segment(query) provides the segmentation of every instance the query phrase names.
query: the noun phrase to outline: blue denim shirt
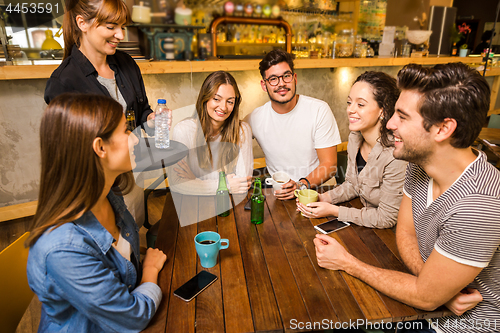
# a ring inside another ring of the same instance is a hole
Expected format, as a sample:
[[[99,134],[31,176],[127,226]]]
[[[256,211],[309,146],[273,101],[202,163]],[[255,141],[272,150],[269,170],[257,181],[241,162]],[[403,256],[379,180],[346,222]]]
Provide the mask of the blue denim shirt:
[[[115,213],[117,225],[120,229],[121,234],[132,246],[131,261],[125,259],[112,245],[114,239],[90,211],[78,219],[44,233],[30,249],[27,267],[28,282],[31,288],[37,295],[42,304],[42,315],[38,332],[121,332],[138,332],[145,328],[154,315],[162,296],[160,288],[155,283],[144,283],[137,287],[141,277],[139,250],[138,227],[126,207],[122,198],[111,192],[107,196]]]

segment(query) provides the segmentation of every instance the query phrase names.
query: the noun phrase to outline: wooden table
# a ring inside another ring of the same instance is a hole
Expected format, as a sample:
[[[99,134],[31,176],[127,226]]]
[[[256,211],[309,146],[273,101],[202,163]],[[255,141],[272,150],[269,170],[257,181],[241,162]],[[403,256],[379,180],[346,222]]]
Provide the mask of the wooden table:
[[[492,144],[491,141],[492,140],[500,141],[500,129],[492,128],[483,128],[480,133],[478,137],[478,140],[486,147],[497,157],[500,159],[500,153],[500,146]],[[500,160],[497,164],[497,167],[500,167]]]
[[[159,284],[163,292],[163,300],[155,316],[145,332],[251,332],[258,331],[275,332],[290,331],[300,327],[307,328],[306,323],[320,325],[325,323],[332,328],[348,327],[349,323],[388,322],[440,317],[449,313],[444,307],[432,312],[426,312],[407,306],[380,293],[359,280],[343,272],[332,271],[318,267],[313,240],[316,233],[312,225],[324,222],[326,218],[309,220],[296,213],[295,200],[283,201],[276,200],[269,189],[265,189],[267,207],[263,224],[257,226],[250,224],[250,211],[244,209],[245,200],[234,208],[228,217],[215,217],[196,224],[180,227],[171,197],[167,196],[156,246],[168,254],[168,259],[159,277]],[[332,235],[357,257],[370,264],[394,270],[407,271],[399,258],[393,231],[372,229],[352,225]],[[229,239],[229,248],[220,252],[218,264],[214,267],[206,270],[218,276],[218,280],[191,302],[186,302],[173,295],[173,291],[202,269],[196,253],[193,239],[197,233],[208,230],[216,231],[224,238]],[[184,196],[182,200],[183,213],[197,214],[197,209],[214,209],[214,199],[210,197],[197,198]],[[361,203],[357,200],[353,205],[360,207]]]

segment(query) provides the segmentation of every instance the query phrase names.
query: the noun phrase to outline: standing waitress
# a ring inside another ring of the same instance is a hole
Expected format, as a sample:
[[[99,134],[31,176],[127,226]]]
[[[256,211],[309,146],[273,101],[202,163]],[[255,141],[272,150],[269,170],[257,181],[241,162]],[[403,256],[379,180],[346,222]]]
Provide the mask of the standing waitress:
[[[121,104],[124,110],[134,110],[136,122],[138,126],[154,118],[154,113],[149,104],[140,70],[136,63],[128,54],[116,50],[120,42],[124,37],[125,26],[130,22],[130,13],[123,0],[68,0],[63,25],[65,47],[64,52],[64,59],[60,66],[53,72],[47,83],[44,98],[47,104],[55,97],[66,92],[92,93],[102,95],[110,96]],[[150,121],[147,125],[154,126],[154,122]]]
[[[122,0],[68,0],[63,22],[64,40],[65,45],[63,62],[52,74],[47,83],[44,98],[47,104],[55,97],[65,92],[84,93],[91,93],[111,97],[122,105],[123,111],[130,110],[134,111],[137,126],[144,125],[145,129],[154,127],[154,113],[149,104],[140,70],[134,60],[127,54],[116,49],[123,38],[125,26],[130,22],[130,14],[128,8]],[[128,208],[134,217],[139,227],[143,225],[145,216],[143,189],[135,186],[129,194],[124,197]]]

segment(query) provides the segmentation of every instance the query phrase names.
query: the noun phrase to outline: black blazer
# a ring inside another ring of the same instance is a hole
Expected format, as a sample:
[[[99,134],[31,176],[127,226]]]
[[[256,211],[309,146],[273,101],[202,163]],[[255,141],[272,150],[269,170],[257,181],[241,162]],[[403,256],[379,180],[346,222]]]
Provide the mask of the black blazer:
[[[73,46],[72,52],[51,75],[47,82],[44,98],[47,105],[54,98],[63,93],[69,92],[92,93],[111,97],[106,88],[100,84],[97,79],[98,73],[91,63],[76,46]],[[153,112],[150,106],[147,98],[141,73],[139,68],[133,59],[127,54],[117,50],[114,55],[107,56],[107,60],[111,69],[115,72],[115,76],[118,87],[127,104],[127,110],[133,109],[135,114],[136,121],[138,126],[146,122],[148,115]]]

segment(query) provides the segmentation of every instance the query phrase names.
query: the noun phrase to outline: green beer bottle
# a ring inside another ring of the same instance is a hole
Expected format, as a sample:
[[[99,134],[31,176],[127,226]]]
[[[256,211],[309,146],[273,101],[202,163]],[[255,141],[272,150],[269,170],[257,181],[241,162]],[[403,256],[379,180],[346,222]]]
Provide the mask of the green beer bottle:
[[[229,192],[226,183],[226,177],[224,171],[219,171],[219,181],[218,188],[216,194],[216,212],[218,216],[225,217],[229,215],[230,203],[229,196]]]
[[[261,182],[260,178],[256,178],[254,184],[254,188],[253,193],[251,197],[251,222],[254,224],[259,224],[263,223],[264,219],[264,205],[265,197],[262,193]]]

